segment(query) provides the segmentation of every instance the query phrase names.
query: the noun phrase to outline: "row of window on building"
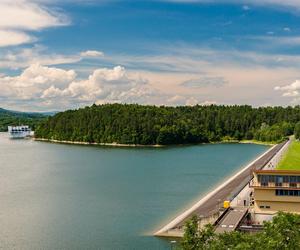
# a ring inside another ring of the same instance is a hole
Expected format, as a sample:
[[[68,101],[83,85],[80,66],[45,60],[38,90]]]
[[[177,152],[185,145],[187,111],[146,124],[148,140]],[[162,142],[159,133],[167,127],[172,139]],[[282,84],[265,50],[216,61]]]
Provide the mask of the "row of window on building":
[[[300,183],[300,176],[289,176],[271,175],[258,175],[258,181],[261,183],[270,183],[268,182],[277,183]]]
[[[277,189],[275,192],[276,195],[279,196],[300,196],[300,190],[289,190]]]

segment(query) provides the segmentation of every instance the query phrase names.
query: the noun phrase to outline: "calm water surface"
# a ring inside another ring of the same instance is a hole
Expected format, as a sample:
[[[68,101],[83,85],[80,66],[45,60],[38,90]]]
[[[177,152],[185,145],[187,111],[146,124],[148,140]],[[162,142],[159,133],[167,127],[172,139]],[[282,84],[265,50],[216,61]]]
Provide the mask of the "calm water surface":
[[[117,249],[142,249],[170,249],[169,242],[158,238],[152,237],[151,233],[176,215],[223,179],[267,149],[268,147],[260,145],[242,144],[224,144],[161,148],[112,148],[64,145],[36,142],[29,140],[9,140],[3,132],[0,136],[0,249]]]

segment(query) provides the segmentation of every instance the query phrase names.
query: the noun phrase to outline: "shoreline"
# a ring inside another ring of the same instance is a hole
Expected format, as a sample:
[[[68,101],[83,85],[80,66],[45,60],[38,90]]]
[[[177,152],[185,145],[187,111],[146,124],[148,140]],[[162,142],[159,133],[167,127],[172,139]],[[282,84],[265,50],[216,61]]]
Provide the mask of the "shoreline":
[[[88,142],[72,141],[57,140],[51,139],[37,138],[33,138],[33,140],[38,141],[53,143],[63,144],[78,145],[83,145],[90,146],[88,145],[95,146],[102,146],[121,147],[155,147],[153,148],[161,147],[165,147],[165,145],[157,145],[159,144],[154,145],[150,145],[134,144],[129,144],[111,143],[97,143],[93,142],[93,143]]]
[[[37,138],[33,137],[33,140],[37,141],[53,143],[64,144],[76,145],[97,146],[119,147],[130,147],[128,148],[140,147],[159,148],[177,146],[186,146],[199,145],[220,144],[228,144],[232,143],[245,144],[252,144],[261,145],[272,146],[276,145],[276,143],[268,142],[263,142],[252,140],[240,140],[242,141],[234,140],[230,140],[215,142],[200,143],[190,144],[181,144],[163,145],[157,144],[151,145],[135,144],[131,144],[111,143],[101,143],[91,142],[93,143],[87,142],[75,141],[57,140],[53,139]]]

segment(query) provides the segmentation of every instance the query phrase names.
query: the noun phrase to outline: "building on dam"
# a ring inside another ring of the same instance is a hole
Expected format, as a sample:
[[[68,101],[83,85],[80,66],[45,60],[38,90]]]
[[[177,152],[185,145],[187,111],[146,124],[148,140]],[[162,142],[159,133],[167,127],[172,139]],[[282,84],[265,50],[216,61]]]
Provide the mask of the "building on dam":
[[[257,170],[253,172],[254,177],[249,186],[253,188],[252,201],[254,212],[257,216],[270,216],[274,215],[279,211],[295,213],[300,213],[300,171],[286,170]]]

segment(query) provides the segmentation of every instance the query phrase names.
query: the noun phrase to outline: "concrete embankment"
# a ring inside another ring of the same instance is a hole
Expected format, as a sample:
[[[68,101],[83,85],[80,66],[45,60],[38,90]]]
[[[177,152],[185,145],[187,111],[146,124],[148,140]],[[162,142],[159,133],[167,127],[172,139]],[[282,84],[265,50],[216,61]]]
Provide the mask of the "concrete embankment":
[[[270,148],[268,151],[261,155],[256,159],[213,190],[195,204],[189,209],[184,212],[177,217],[168,224],[155,233],[156,236],[177,237],[182,236],[183,232],[183,228],[184,224],[191,216],[196,215],[210,223],[209,218],[213,218],[214,214],[216,214],[221,204],[224,200],[233,200],[234,198],[244,187],[252,178],[252,171],[255,170],[261,169],[267,164],[271,161],[271,160],[280,150],[287,142],[283,142]]]

